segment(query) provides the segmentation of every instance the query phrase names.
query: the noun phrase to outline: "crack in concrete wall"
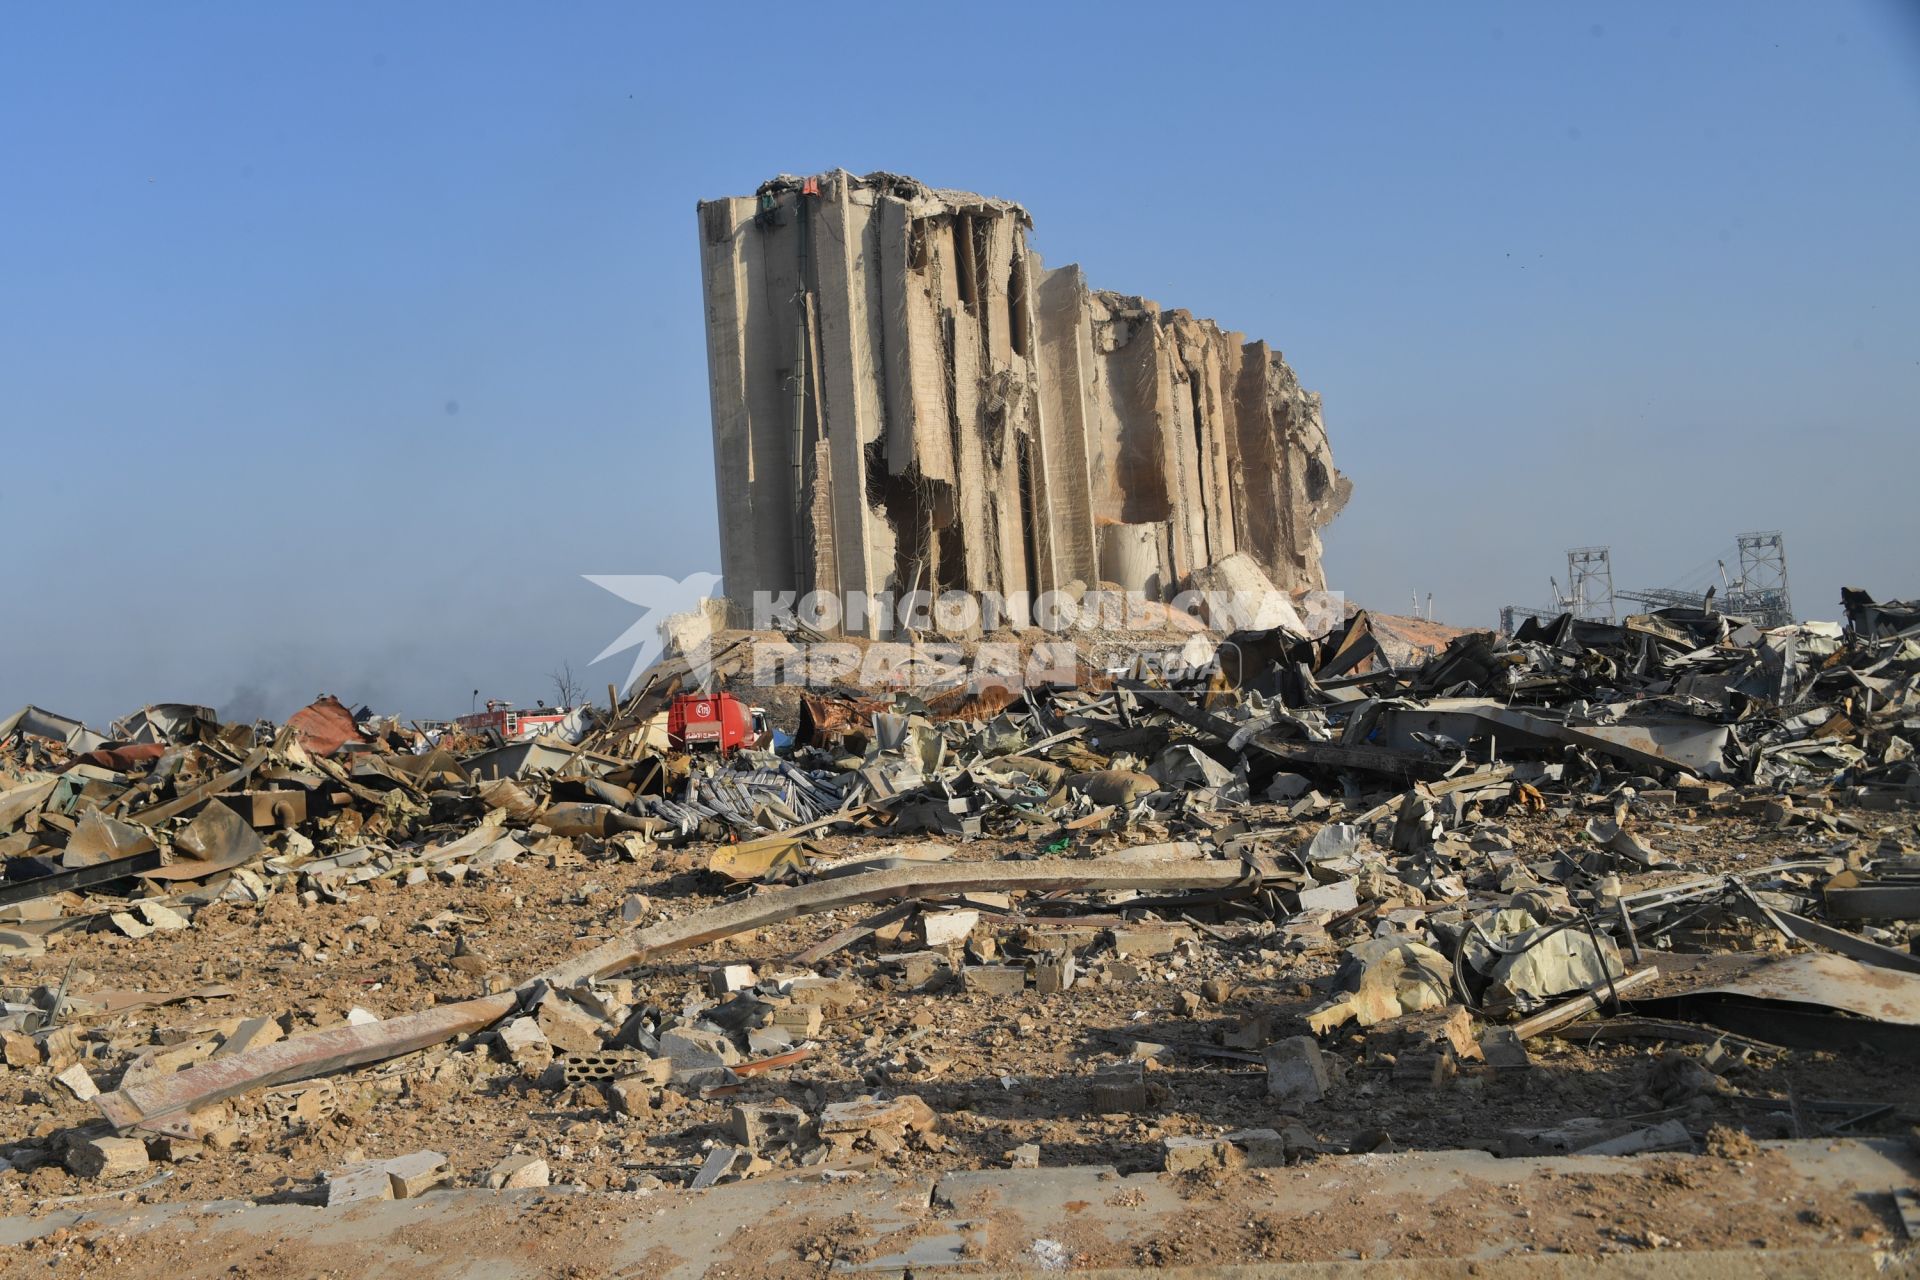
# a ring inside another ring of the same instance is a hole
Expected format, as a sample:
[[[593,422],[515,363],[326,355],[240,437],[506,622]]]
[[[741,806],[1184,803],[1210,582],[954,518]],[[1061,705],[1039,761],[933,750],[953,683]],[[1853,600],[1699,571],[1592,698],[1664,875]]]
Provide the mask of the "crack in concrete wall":
[[[1106,581],[1166,598],[1193,573],[1239,550],[1252,557],[1283,590],[1323,589],[1319,530],[1342,509],[1352,486],[1333,466],[1318,395],[1304,389],[1276,350],[1179,309],[1088,287],[1078,267],[1045,268],[1026,240],[1032,221],[1020,205],[879,172],[859,178],[841,169],[815,178],[776,178],[752,195],[699,204],[723,577],[729,598],[746,609],[756,593],[991,591],[1008,598]],[[879,636],[886,622],[876,616],[857,629]]]

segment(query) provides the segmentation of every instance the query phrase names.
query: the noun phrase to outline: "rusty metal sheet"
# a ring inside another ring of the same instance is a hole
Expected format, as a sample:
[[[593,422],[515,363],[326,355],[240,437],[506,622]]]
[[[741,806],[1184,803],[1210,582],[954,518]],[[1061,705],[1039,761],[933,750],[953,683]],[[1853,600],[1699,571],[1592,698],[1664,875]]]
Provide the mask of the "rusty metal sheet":
[[[174,837],[173,848],[180,857],[166,865],[146,873],[149,878],[161,880],[201,879],[216,872],[241,865],[261,855],[265,846],[248,821],[233,809],[216,799],[206,805],[191,823]]]
[[[59,767],[56,771],[63,773],[78,766],[89,765],[119,773],[135,772],[136,766],[152,763],[171,749],[163,743],[139,743],[109,748],[102,748],[77,755]]]
[[[72,750],[82,752],[99,748],[107,739],[78,720],[47,711],[29,704],[0,722],[0,742],[18,733],[59,741]]]
[[[324,695],[288,718],[285,727],[292,732],[299,745],[312,756],[328,757],[348,743],[364,744],[367,740],[357,727],[350,710],[331,695]]]
[[[891,710],[891,705],[886,701],[802,694],[795,740],[802,744],[828,750],[844,749],[853,754],[861,754],[873,732],[873,715]]]
[[[1814,1005],[1880,1021],[1920,1027],[1920,975],[1864,965],[1843,956],[1811,953],[1761,962],[1732,978],[1687,991],[1688,995],[1738,995],[1753,999]]]
[[[298,789],[254,790],[224,793],[213,798],[234,809],[248,819],[252,826],[259,829],[269,829],[297,826],[308,819],[308,796],[306,791]]]

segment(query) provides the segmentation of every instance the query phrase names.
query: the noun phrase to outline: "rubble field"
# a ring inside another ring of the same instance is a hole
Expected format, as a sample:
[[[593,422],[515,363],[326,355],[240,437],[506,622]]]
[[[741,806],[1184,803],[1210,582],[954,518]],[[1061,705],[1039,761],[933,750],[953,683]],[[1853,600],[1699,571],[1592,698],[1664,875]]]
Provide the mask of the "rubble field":
[[[369,717],[324,698],[280,725],[224,725],[202,707],[150,706],[103,732],[33,707],[0,725],[0,997],[0,1214],[41,1216],[78,1206],[227,1200],[346,1207],[466,1188],[586,1188],[543,1212],[630,1221],[655,1193],[765,1180],[808,1186],[991,1170],[1093,1166],[1160,1178],[1192,1206],[1193,1232],[1144,1232],[1124,1250],[1087,1242],[1072,1265],[1160,1265],[1337,1256],[1332,1234],[1261,1224],[1257,1206],[1286,1180],[1358,1156],[1481,1151],[1511,1162],[1563,1155],[1618,1157],[1622,1175],[1555,1183],[1558,1208],[1586,1225],[1535,1242],[1544,1251],[1826,1242],[1903,1247],[1901,1187],[1796,1207],[1789,1227],[1711,1212],[1715,1179],[1764,1180],[1782,1159],[1773,1140],[1913,1139],[1920,1119],[1919,770],[1920,608],[1849,594],[1848,624],[1759,629],[1736,617],[1669,609],[1615,623],[1529,623],[1511,638],[1464,632],[1416,664],[1388,653],[1367,614],[1226,638],[1194,673],[1103,668],[1059,687],[748,690],[718,644],[720,685],[776,708],[773,738],[725,757],[661,748],[661,714],[695,669],[683,655],[557,735],[519,742]],[[809,1274],[860,1249],[823,1226],[759,1242],[750,1274]],[[1452,1256],[1485,1197],[1446,1223],[1383,1232],[1397,1256]],[[25,1246],[50,1260],[88,1257],[83,1230]]]

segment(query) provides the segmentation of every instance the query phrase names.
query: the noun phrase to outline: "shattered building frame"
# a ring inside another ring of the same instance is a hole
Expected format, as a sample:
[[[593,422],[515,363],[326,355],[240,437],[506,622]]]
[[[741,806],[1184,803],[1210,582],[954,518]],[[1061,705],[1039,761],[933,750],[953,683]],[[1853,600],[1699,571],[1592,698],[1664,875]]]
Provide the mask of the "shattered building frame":
[[[813,178],[776,177],[751,196],[703,201],[698,207],[725,592],[742,609],[759,593],[903,596],[916,591],[994,593],[1007,600],[1103,581],[1164,600],[1191,574],[1238,551],[1250,555],[1283,590],[1323,588],[1318,530],[1345,505],[1351,485],[1333,466],[1318,395],[1304,389],[1279,352],[1182,311],[1088,287],[1078,267],[1045,268],[1029,243],[1030,215],[1014,202],[927,186],[896,174],[835,171]],[[847,632],[887,635],[889,618],[848,618]]]

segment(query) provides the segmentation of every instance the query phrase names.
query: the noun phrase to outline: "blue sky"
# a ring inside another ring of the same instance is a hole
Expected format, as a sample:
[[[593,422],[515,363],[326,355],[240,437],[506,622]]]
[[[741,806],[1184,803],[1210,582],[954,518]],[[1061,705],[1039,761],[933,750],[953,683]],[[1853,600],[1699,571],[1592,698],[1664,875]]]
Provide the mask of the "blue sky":
[[[1542,603],[1567,545],[1611,543],[1619,586],[1696,581],[1743,528],[1785,529],[1799,612],[1833,617],[1840,585],[1920,596],[1920,250],[1920,12],[1913,3],[1741,3],[1683,4],[848,6],[165,5],[7,6],[0,11],[0,502],[6,518],[0,712],[27,700],[99,721],[168,698],[281,715],[322,690],[422,717],[465,711],[473,689],[531,703],[563,660],[597,687],[626,673],[623,658],[586,666],[633,612],[579,576],[718,569],[694,204],[785,172],[888,169],[1025,202],[1048,263],[1082,262],[1093,285],[1150,296],[1275,343],[1316,391],[1355,498],[1327,535],[1330,584],[1382,610],[1431,590],[1443,621],[1490,626],[1502,602]]]

